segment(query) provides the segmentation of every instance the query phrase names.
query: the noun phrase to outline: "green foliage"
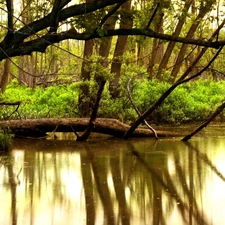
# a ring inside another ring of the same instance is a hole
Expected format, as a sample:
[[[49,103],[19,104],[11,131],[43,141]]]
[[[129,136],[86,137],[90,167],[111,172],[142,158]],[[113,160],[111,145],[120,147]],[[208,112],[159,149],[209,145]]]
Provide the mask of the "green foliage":
[[[166,89],[169,88],[169,84],[164,82],[159,83],[157,80],[148,81],[147,79],[143,79],[138,81],[137,82],[136,87],[134,91],[134,99],[136,103],[139,107],[142,112],[155,102]]]
[[[184,123],[190,121],[201,121],[207,118],[208,115],[220,104],[224,101],[225,85],[225,81],[217,82],[206,80],[197,80],[199,81],[189,83],[181,86],[174,90],[168,97],[164,102],[156,111],[153,115],[158,118],[159,122],[174,123]],[[145,110],[158,99],[163,92],[169,87],[169,83],[161,83],[154,81],[149,82],[146,80],[140,84],[134,93],[135,95],[136,103],[143,113],[144,109]]]
[[[52,86],[45,89],[39,87],[35,89],[31,89],[24,86],[20,86],[14,79],[7,88],[6,92],[1,96],[1,100],[9,102],[22,101],[19,108],[14,114],[15,106],[2,106],[0,109],[0,115],[2,119],[7,119],[10,115],[10,119],[18,119],[52,117],[78,117],[78,108],[77,104],[78,100],[79,88],[82,83],[79,82],[68,85],[64,85]],[[173,91],[159,108],[155,111],[151,117],[147,118],[149,120],[156,118],[158,123],[181,123],[202,121],[224,101],[225,85],[225,81],[218,82],[207,80],[198,80],[178,87]],[[115,118],[125,122],[130,122],[137,118],[137,115],[129,100],[127,90],[125,84],[130,79],[127,74],[121,84],[121,93],[119,98],[115,99],[111,99],[107,84],[104,90],[99,110],[98,117],[104,117]],[[162,93],[170,87],[170,84],[166,82],[159,82],[156,80],[149,81],[143,72],[143,78],[133,76],[132,70],[126,67],[129,75],[133,77],[130,87],[133,94],[133,98],[136,105],[140,112],[144,112],[148,108],[160,97]]]
[[[107,84],[105,90],[104,88],[103,96],[101,101],[101,105],[99,111],[99,117],[103,117],[119,119],[120,121],[129,122],[127,121],[132,121],[136,116],[135,110],[132,108],[128,97],[126,92],[123,92],[123,93],[120,97],[116,99],[112,99],[108,90],[108,86]]]
[[[95,81],[99,79],[110,80],[113,78],[112,74],[110,73],[110,69],[104,65],[108,63],[107,62],[106,59],[98,55],[93,55],[87,59],[85,59],[89,62],[87,63],[86,64],[85,70],[88,72],[90,72],[91,79],[94,84],[95,82]]]
[[[20,118],[24,119],[29,118],[54,117],[73,117],[77,114],[77,110],[78,90],[79,86],[75,84],[63,86],[65,85],[52,86],[45,89],[38,87],[34,89],[28,88],[24,86],[18,86],[14,80],[7,88],[6,92],[2,96],[2,100],[12,102],[17,101],[21,101],[21,104],[18,110],[18,113],[14,113],[10,118],[12,119],[16,119]],[[8,106],[0,109],[1,118],[5,119],[16,109]]]

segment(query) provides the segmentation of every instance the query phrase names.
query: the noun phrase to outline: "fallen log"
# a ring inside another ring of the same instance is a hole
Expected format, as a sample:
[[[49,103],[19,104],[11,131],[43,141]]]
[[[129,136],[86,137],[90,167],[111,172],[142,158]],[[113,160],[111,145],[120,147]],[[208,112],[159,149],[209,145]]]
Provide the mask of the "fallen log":
[[[83,132],[87,127],[89,122],[89,118],[43,118],[41,119],[14,120],[0,121],[0,127],[5,129],[9,129],[16,137],[26,136],[35,137],[41,137],[46,136],[46,133],[51,132]],[[93,132],[95,132],[110,135],[117,137],[122,138],[125,132],[128,130],[129,126],[115,119],[107,118],[97,118],[94,125]],[[131,137],[154,137],[154,133],[150,130],[145,128],[139,128],[134,131]],[[177,137],[182,135],[172,132],[162,131],[158,131],[157,133],[159,137]]]

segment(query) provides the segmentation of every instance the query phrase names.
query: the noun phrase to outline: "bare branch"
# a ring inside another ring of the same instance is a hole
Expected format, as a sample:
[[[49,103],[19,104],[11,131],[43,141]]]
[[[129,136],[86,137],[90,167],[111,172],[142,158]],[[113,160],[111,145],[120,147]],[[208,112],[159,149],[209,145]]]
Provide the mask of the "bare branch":
[[[192,132],[185,136],[182,140],[183,141],[188,141],[193,136],[203,129],[205,127],[218,115],[222,112],[225,107],[225,102],[224,102],[208,117],[209,118],[205,121],[198,127]]]
[[[125,0],[101,0],[99,1],[92,1],[89,3],[85,3],[77,5],[76,4],[61,10],[59,13],[58,18],[59,16],[59,22],[61,22],[71,17],[76,16],[83,15],[97,10],[106,7],[120,2]],[[14,32],[14,39],[13,43],[8,41],[6,38],[2,41],[0,45],[5,48],[5,46],[7,47],[8,46],[17,45],[23,42],[23,40],[27,38],[32,35],[36,34],[36,33],[49,27],[50,23],[51,13],[46,16],[38,20],[34,21],[18,30]],[[61,7],[64,5],[63,3],[59,6]],[[66,1],[64,3],[68,2],[68,0],[64,0]]]
[[[7,11],[8,15],[8,33],[13,33],[13,29],[14,31],[13,26],[13,1],[11,0],[6,0]]]
[[[149,28],[158,10],[159,5],[161,4],[159,3],[157,3],[157,4],[150,19],[146,27]]]
[[[55,0],[54,3],[51,14],[50,23],[50,28],[49,32],[52,33],[57,32],[59,21],[59,15],[61,0]]]
[[[22,43],[19,45],[11,45],[7,48],[1,48],[5,51],[0,51],[0,61],[8,57],[12,57],[22,55],[28,55],[35,51],[40,52],[45,52],[46,48],[50,45],[65,40],[69,39],[82,40],[88,40],[92,39],[112,36],[129,35],[140,35],[145,36],[151,38],[157,38],[163,40],[171,41],[201,46],[214,48],[218,48],[225,45],[225,40],[221,41],[215,42],[194,39],[189,39],[181,37],[176,37],[169,35],[158,33],[148,29],[123,29],[109,30],[105,30],[104,34],[97,32],[91,35],[86,32],[82,33],[78,33],[73,29],[64,32],[53,34],[49,33],[45,35],[34,40],[29,41]]]
[[[109,17],[113,15],[120,7],[122,4],[125,4],[123,3],[127,1],[125,0],[124,0],[120,2],[110,11],[109,12],[109,13],[104,16],[100,23],[99,28],[103,26],[103,25]]]
[[[164,41],[180,42],[181,43],[207,47],[214,48],[218,48],[221,46],[225,45],[225,40],[218,41],[190,39],[188,38],[165,34],[159,33],[147,28],[145,29],[126,29],[104,30],[104,32],[95,32],[91,34],[87,32],[82,33],[78,33],[75,29],[55,34],[56,33],[48,33],[42,36],[38,36],[36,33],[50,26],[54,27],[50,22],[52,16],[52,12],[50,14],[39,20],[35,21],[15,32],[14,33],[14,39],[10,41],[6,38],[1,42],[0,46],[3,51],[0,52],[0,61],[8,57],[23,55],[28,55],[35,51],[40,52],[44,52],[48,46],[59,42],[67,39],[84,40],[88,40],[98,38],[114,36],[127,36],[138,35],[147,37],[160,39]],[[59,11],[69,0],[64,0],[64,4],[62,3],[56,11],[58,12],[58,21],[60,22],[74,16],[86,14],[113,4],[118,3],[111,12],[106,15],[102,20],[100,24],[101,26],[106,20],[125,0],[108,0],[92,1],[89,3],[74,5]],[[28,37],[32,35],[36,35],[36,39],[30,40],[32,41],[22,42]]]

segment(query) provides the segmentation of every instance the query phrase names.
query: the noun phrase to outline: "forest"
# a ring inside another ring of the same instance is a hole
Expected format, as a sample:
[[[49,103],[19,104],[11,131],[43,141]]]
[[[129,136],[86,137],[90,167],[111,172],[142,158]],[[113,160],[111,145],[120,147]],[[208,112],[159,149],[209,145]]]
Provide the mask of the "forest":
[[[0,47],[0,85],[1,93],[0,124],[5,134],[5,128],[9,127],[12,132],[19,134],[23,132],[40,136],[51,131],[71,131],[75,133],[78,141],[84,141],[88,139],[92,131],[110,134],[122,138],[127,138],[133,135],[142,136],[158,136],[152,125],[165,124],[202,123],[197,129],[183,140],[188,140],[193,135],[212,121],[223,121],[223,110],[225,106],[224,96],[225,86],[224,75],[225,71],[224,60],[225,30],[224,1],[218,0],[68,0],[53,0],[49,1],[39,0],[0,1],[0,30],[1,34]],[[137,128],[141,126],[146,125],[148,131]],[[162,131],[159,135],[164,136]]]

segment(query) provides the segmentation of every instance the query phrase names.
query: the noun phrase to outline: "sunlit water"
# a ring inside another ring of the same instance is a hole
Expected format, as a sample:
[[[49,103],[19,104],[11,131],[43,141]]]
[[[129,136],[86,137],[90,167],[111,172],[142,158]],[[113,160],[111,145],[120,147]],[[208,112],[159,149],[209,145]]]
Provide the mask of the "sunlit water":
[[[177,139],[164,139],[156,141],[152,139],[135,139],[129,140],[103,139],[99,142],[95,139],[85,143],[78,143],[72,140],[44,140],[22,139],[14,141],[13,150],[6,154],[0,154],[0,225],[9,225],[13,224],[22,225],[127,225],[195,225],[225,225],[225,146],[224,135],[218,136],[211,130],[200,137],[196,137],[185,143]]]

